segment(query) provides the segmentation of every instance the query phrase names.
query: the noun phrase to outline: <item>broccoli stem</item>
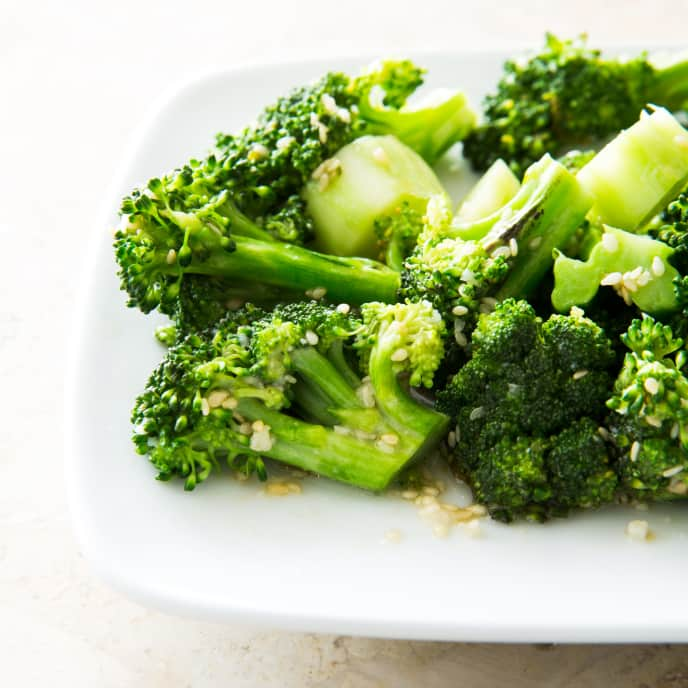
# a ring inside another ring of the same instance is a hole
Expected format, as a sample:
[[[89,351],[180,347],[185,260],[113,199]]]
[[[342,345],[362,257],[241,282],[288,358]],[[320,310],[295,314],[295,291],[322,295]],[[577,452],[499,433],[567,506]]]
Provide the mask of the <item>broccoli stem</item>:
[[[297,290],[324,289],[329,300],[358,304],[375,300],[394,303],[399,285],[399,274],[376,262],[362,258],[343,258],[322,254],[293,245],[275,242],[265,242],[237,235],[233,239],[236,250],[223,252],[215,251],[204,260],[195,260],[184,270],[190,273],[258,281],[265,284]],[[174,267],[168,270],[173,274]]]
[[[321,425],[313,425],[267,408],[259,402],[249,399],[240,399],[237,410],[249,421],[261,420],[269,427],[273,442],[271,448],[260,453],[270,458],[333,479],[373,491],[381,491],[408,461],[409,455],[407,451],[399,451],[397,446],[388,452],[377,448],[374,441],[358,439],[350,435],[340,434]],[[405,449],[406,441],[399,444]]]

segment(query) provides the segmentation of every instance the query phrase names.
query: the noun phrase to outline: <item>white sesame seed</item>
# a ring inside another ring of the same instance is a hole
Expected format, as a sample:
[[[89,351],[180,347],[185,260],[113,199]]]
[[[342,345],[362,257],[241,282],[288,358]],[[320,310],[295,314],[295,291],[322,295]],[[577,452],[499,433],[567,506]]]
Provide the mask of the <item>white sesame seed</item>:
[[[631,539],[635,541],[646,541],[650,533],[648,522],[643,520],[631,520],[626,527],[626,535]]]
[[[351,112],[345,108],[339,108],[336,113],[338,118],[343,122],[347,124],[351,122]]]
[[[270,151],[264,145],[260,144],[255,144],[250,150],[247,155],[248,160],[251,162],[258,162],[268,157]]]
[[[518,254],[518,243],[516,239],[512,237],[509,241],[509,246],[510,252],[513,257],[516,257]]]
[[[677,465],[663,471],[662,474],[663,477],[670,478],[680,473],[684,470],[684,465]]]
[[[269,484],[265,486],[264,491],[267,494],[271,496],[284,496],[288,495],[290,491],[288,485],[284,483],[279,482],[269,483]]]
[[[336,312],[340,313],[341,314],[348,314],[350,311],[350,305],[346,303],[340,303],[336,308]]]
[[[662,276],[665,272],[665,265],[663,261],[659,256],[655,256],[652,261],[651,267],[652,271],[655,276]]]
[[[471,269],[465,268],[460,276],[460,280],[468,284],[475,284],[476,280],[475,279],[475,274]]]
[[[338,434],[343,435],[350,435],[351,431],[348,427],[339,425],[334,425],[333,427],[333,431]]]
[[[264,424],[260,421],[256,421],[253,425],[252,429],[254,430],[250,438],[250,447],[253,451],[260,452],[269,451],[273,445],[273,441],[270,435],[270,427]],[[260,429],[255,429],[256,422],[261,424]]]
[[[248,436],[252,434],[252,426],[250,422],[246,421],[242,423],[241,424],[239,428],[239,432],[244,435]]]
[[[485,410],[483,406],[479,406],[472,409],[469,416],[469,421],[474,421],[479,419],[483,417],[485,413]]]
[[[440,492],[438,488],[431,486],[427,486],[423,487],[423,494],[427,495],[428,496],[435,497],[439,496]]]
[[[645,419],[646,423],[652,426],[657,428],[661,428],[662,424],[662,420],[661,419],[654,416],[645,416]]]
[[[502,257],[507,258],[505,257],[510,257],[513,255],[510,247],[506,246],[500,246],[491,252],[491,256],[495,259]]]
[[[629,456],[631,461],[634,462],[636,461],[639,455],[641,447],[638,441],[634,441],[631,446]]]
[[[337,112],[338,107],[336,101],[331,95],[327,94],[323,94],[321,97],[321,103],[324,109],[328,114],[333,115]]]
[[[402,534],[400,530],[396,529],[390,529],[385,532],[384,537],[385,542],[388,542],[394,544],[398,544],[402,539]]]
[[[226,399],[225,399],[222,404],[222,408],[230,410],[236,409],[238,405],[238,400],[234,398],[230,397]]]
[[[464,319],[458,318],[454,320],[454,332],[463,332],[466,324]]]
[[[365,408],[373,408],[375,405],[375,399],[374,390],[369,379],[359,386],[356,391],[357,396]]]
[[[299,494],[303,491],[301,485],[295,482],[291,481],[290,481],[286,483],[289,493],[294,494]]]
[[[210,412],[210,406],[208,401],[206,398],[202,398],[201,401],[201,411],[203,416],[208,416]]]
[[[389,159],[386,152],[382,147],[378,146],[373,150],[372,154],[373,158],[377,163],[385,166],[389,164]]]
[[[462,316],[466,315],[468,312],[468,308],[462,305],[456,305],[452,310],[452,314],[459,317]]]
[[[667,488],[670,493],[678,495],[686,495],[688,492],[688,484],[682,478],[674,476],[671,480]]]
[[[387,433],[382,435],[381,435],[380,439],[385,443],[391,446],[396,446],[399,442],[399,436],[393,433]]]
[[[447,440],[448,446],[453,449],[456,445],[456,435],[454,431],[450,431],[448,435]]]
[[[177,258],[177,254],[175,250],[174,249],[170,249],[167,254],[166,259],[167,264],[171,265],[174,264]]]
[[[680,428],[678,423],[674,423],[672,426],[670,433],[670,437],[673,439],[677,438],[679,434]]]
[[[229,393],[224,390],[214,390],[208,394],[207,400],[210,408],[216,408],[222,406],[223,402],[229,397]]]
[[[491,308],[494,308],[497,304],[497,299],[493,297],[483,297],[480,302]]]
[[[308,330],[305,334],[305,338],[308,344],[312,346],[317,345],[319,341],[319,337],[314,331]]]
[[[616,236],[608,232],[602,234],[601,242],[605,250],[610,253],[614,253],[618,250],[619,246]]]
[[[602,438],[602,439],[606,441],[610,441],[611,437],[610,433],[607,429],[603,427],[599,427],[598,429],[598,433]]]
[[[252,430],[255,432],[260,432],[264,430],[266,426],[262,420],[257,420],[252,423]]]
[[[576,306],[573,306],[570,310],[570,316],[572,317],[579,318],[584,317],[584,310]]]
[[[403,348],[399,348],[392,353],[390,357],[393,362],[400,362],[405,360],[408,358],[408,354],[407,350]]]
[[[602,277],[600,284],[603,286],[614,286],[619,284],[623,281],[624,277],[623,273],[617,272],[612,272]]]
[[[650,377],[644,380],[643,386],[648,393],[652,395],[656,395],[659,391],[660,387],[659,381],[652,377]]]
[[[276,147],[278,151],[285,151],[295,142],[295,138],[291,136],[284,136],[277,140]]]
[[[573,373],[572,378],[573,380],[577,380],[581,379],[587,375],[589,371],[585,369],[581,369]]]
[[[454,336],[456,343],[461,347],[466,347],[468,343],[468,341],[465,335],[460,331],[455,331]]]

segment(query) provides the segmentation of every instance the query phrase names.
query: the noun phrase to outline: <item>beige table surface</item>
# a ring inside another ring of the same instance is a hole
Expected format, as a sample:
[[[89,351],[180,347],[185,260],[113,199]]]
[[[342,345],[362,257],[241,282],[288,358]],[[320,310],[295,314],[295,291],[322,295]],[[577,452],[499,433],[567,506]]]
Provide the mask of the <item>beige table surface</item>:
[[[688,2],[604,2],[588,0],[510,3],[487,0],[465,4],[457,0],[377,3],[373,0],[307,3],[293,1],[121,0],[105,4],[94,0],[0,0],[0,526],[0,686],[195,688],[242,687],[413,687],[576,686],[678,688],[688,686],[688,648],[679,646],[494,646],[390,641],[288,633],[188,621],[145,609],[107,588],[92,575],[73,541],[63,486],[62,449],[63,358],[69,341],[69,324],[85,238],[103,229],[92,224],[96,209],[123,148],[150,102],[177,82],[203,70],[242,63],[347,53],[401,54],[409,50],[536,45],[545,29],[572,34],[588,30],[596,43],[685,44]]]

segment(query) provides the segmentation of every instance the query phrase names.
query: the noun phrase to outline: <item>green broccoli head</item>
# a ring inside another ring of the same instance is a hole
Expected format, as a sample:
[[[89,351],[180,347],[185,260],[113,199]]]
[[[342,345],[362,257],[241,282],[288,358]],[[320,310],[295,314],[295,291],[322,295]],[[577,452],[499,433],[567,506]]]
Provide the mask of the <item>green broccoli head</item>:
[[[598,431],[612,383],[611,369],[615,361],[610,342],[600,327],[580,314],[565,316],[556,315],[543,322],[527,302],[508,299],[497,305],[493,313],[481,315],[473,335],[471,358],[438,395],[437,407],[456,419],[453,458],[453,468],[473,486],[477,499],[485,502],[495,516],[505,520],[522,516],[543,518],[575,506],[597,505],[613,492],[606,451]],[[511,487],[508,477],[522,461],[524,479]],[[588,464],[581,458],[576,459],[576,446],[595,449]],[[489,496],[484,487],[475,487],[477,479],[484,486],[488,475],[493,476]],[[569,480],[579,470],[580,481]],[[511,490],[515,491],[511,499],[504,497]],[[569,465],[575,458],[578,468]]]
[[[680,107],[686,98],[687,67],[682,63],[660,70],[651,65],[644,54],[625,62],[602,57],[600,51],[587,48],[585,36],[572,40],[561,40],[547,33],[544,50],[526,59],[506,61],[504,72],[495,92],[486,97],[484,103],[484,122],[464,142],[464,152],[476,169],[484,170],[498,158],[504,159],[517,174],[522,174],[527,167],[545,153],[557,155],[574,146],[589,146],[632,124],[643,107],[650,102],[671,108]]]
[[[612,410],[608,422],[618,453],[619,474],[622,486],[628,494],[643,501],[673,499],[688,492],[688,477],[682,473],[688,466],[688,406],[685,401],[688,397],[688,381],[684,370],[688,355],[681,339],[675,337],[670,327],[656,322],[648,316],[633,322],[623,340],[629,349],[607,405]]]

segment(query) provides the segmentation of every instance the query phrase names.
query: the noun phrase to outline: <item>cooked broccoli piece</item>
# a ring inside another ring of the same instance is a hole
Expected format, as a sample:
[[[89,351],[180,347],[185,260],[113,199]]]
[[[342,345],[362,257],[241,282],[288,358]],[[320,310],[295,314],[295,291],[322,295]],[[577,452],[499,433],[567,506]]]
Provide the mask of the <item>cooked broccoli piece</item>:
[[[363,136],[339,150],[317,170],[302,193],[315,226],[314,248],[328,254],[386,258],[389,266],[400,271],[403,260],[414,245],[422,226],[422,219],[429,199],[435,195],[447,196],[432,168],[416,153],[393,136]]]
[[[371,490],[383,490],[401,469],[434,447],[446,432],[448,418],[412,398],[408,385],[429,387],[443,354],[441,317],[426,303],[408,305],[373,303],[363,305],[361,318],[311,301],[262,310],[249,305],[224,317],[212,330],[189,336],[168,350],[133,409],[134,439],[138,452],[148,456],[164,481],[178,475],[185,480],[185,489],[193,489],[224,461],[238,471],[266,476],[265,457]]]
[[[457,318],[457,341],[465,343],[464,327],[470,327],[481,309],[489,308],[495,299],[528,296],[552,266],[552,250],[564,245],[580,225],[592,203],[571,173],[547,155],[528,170],[516,195],[502,208],[486,217],[470,223],[451,222],[446,209],[428,207],[428,228],[421,234],[417,248],[406,262],[402,277],[401,297],[411,300],[427,299],[450,320]]]
[[[514,198],[520,189],[520,182],[503,160],[499,159],[493,163],[472,188],[461,203],[453,221],[460,226],[476,222],[500,210]]]
[[[292,291],[317,293],[334,301],[344,301],[357,304],[372,300],[394,302],[400,275],[381,264],[362,258],[343,258],[325,255],[294,245],[277,242],[233,206],[226,193],[221,194],[200,211],[186,212],[184,197],[177,194],[177,178],[165,180],[155,179],[149,182],[148,191],[131,198],[125,203],[126,221],[115,235],[115,248],[122,288],[129,294],[128,305],[137,307],[146,313],[156,308],[165,313],[175,313],[184,276],[189,274],[221,279],[239,290],[251,291],[252,285],[281,288]]]
[[[641,501],[664,501],[688,496],[688,406],[688,379],[685,373],[685,365],[688,359],[683,340],[674,336],[672,328],[646,316],[641,320],[635,320],[622,338],[629,350],[614,386],[614,394],[606,403],[612,411],[607,423],[618,452],[618,471],[622,488],[630,496]]]
[[[614,355],[606,333],[594,323],[577,312],[569,316],[555,315],[543,322],[528,302],[508,299],[498,304],[493,313],[481,315],[472,338],[471,358],[438,395],[437,408],[457,421],[451,462],[454,470],[472,486],[477,500],[486,504],[494,517],[506,521],[523,516],[539,520],[564,513],[568,508],[595,506],[610,500],[615,490],[616,480],[599,427],[605,415],[605,402],[612,390]]]
[[[688,274],[688,194],[684,191],[671,201],[661,214],[658,225],[649,231],[652,236],[671,247],[674,251],[670,259],[671,263],[683,275]]]
[[[688,63],[682,62],[661,69],[654,66],[644,53],[628,61],[604,58],[599,51],[587,47],[585,35],[573,40],[561,40],[547,33],[544,49],[530,58],[507,61],[495,92],[484,99],[484,121],[464,141],[464,153],[476,169],[484,170],[498,158],[504,159],[518,175],[546,152],[558,157],[569,148],[583,146],[589,147],[633,123],[641,110],[648,102],[674,109],[680,108],[688,97]]]
[[[559,162],[566,167],[566,169],[573,173],[577,173],[581,169],[594,158],[597,153],[594,149],[586,149],[582,150],[573,150],[569,151],[557,159]]]

